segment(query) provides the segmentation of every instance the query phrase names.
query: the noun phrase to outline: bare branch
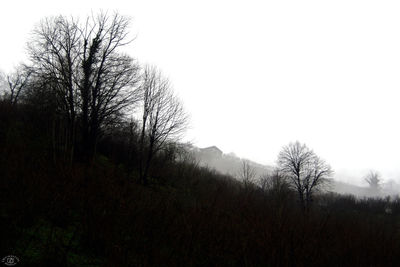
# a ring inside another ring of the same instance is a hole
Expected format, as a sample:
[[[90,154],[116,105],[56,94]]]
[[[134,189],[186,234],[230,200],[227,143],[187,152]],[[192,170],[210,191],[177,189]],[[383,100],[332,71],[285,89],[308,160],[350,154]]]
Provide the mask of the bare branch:
[[[138,83],[139,71],[138,64],[130,57],[120,52],[120,48],[130,42],[127,38],[128,36],[129,19],[116,13],[111,16],[104,12],[96,16],[87,17],[81,24],[78,19],[61,16],[44,19],[34,30],[31,41],[28,47],[35,75],[53,85],[52,89],[59,98],[60,108],[69,122],[70,135],[75,136],[77,120],[80,122],[82,137],[82,150],[86,151],[89,155],[94,153],[97,140],[101,135],[102,129],[115,122],[118,115],[125,113],[140,99],[136,85]]]
[[[147,148],[147,154],[146,163],[140,162],[139,166],[145,165],[140,170],[142,181],[146,183],[147,174],[150,163],[155,153],[162,149],[165,143],[170,140],[176,140],[180,138],[182,133],[186,130],[188,118],[180,101],[174,94],[170,86],[169,81],[162,76],[161,72],[154,67],[147,66],[144,70],[142,77],[141,91],[143,96],[142,101],[142,128],[140,141],[141,153],[143,158],[145,145]]]
[[[288,178],[293,189],[297,191],[302,206],[307,207],[312,200],[312,196],[314,192],[322,188],[327,184],[332,173],[331,167],[322,160],[311,150],[305,145],[298,142],[291,143],[283,148],[278,157],[278,164],[280,172]]]

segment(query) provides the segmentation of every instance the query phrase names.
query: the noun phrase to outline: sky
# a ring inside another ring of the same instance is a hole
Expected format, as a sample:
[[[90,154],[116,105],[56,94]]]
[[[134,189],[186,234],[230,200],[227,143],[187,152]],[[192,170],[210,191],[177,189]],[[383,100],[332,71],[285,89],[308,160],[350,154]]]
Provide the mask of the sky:
[[[132,18],[131,37],[136,40],[125,50],[144,64],[157,65],[171,81],[191,117],[191,125],[184,140],[201,147],[216,145],[226,153],[233,152],[238,155],[264,164],[275,164],[279,152],[284,145],[298,140],[314,150],[319,156],[327,161],[338,174],[347,173],[354,177],[352,182],[359,183],[370,168],[379,171],[385,180],[394,179],[400,182],[399,152],[400,144],[400,1],[341,0],[333,1],[231,1],[119,1],[38,1],[7,1],[0,10],[0,69],[7,72],[20,62],[26,60],[25,48],[34,25],[47,16],[63,14],[83,17],[101,10],[116,11]]]

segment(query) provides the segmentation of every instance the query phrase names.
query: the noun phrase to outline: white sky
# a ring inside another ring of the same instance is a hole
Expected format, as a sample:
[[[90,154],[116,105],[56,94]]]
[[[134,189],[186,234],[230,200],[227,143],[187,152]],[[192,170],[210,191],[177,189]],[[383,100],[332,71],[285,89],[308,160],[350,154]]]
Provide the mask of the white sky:
[[[99,10],[117,10],[122,14],[132,17],[132,37],[137,36],[128,52],[142,62],[158,65],[171,80],[191,116],[191,128],[186,138],[199,146],[217,145],[226,153],[233,151],[238,155],[263,163],[273,164],[282,146],[296,140],[304,142],[338,171],[346,170],[357,174],[369,169],[377,169],[387,178],[398,178],[400,145],[400,2],[396,1],[341,0],[331,1],[183,1],[75,1],[15,1],[2,4],[0,11],[0,69],[8,71],[25,57],[25,45],[35,23],[45,16],[62,14],[83,16]]]

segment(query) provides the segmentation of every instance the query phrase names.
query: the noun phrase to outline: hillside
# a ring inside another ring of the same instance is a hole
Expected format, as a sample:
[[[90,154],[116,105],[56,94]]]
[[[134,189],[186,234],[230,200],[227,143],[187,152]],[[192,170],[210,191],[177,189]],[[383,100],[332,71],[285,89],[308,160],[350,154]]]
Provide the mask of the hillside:
[[[372,200],[358,200],[353,197],[326,194],[316,198],[312,208],[306,213],[299,207],[296,193],[281,185],[268,187],[263,190],[253,186],[246,186],[226,175],[222,175],[189,161],[175,161],[180,153],[172,145],[156,155],[149,173],[149,185],[143,185],[140,180],[137,162],[141,155],[134,150],[138,143],[131,144],[132,150],[126,149],[130,141],[126,125],[111,132],[100,140],[96,156],[88,162],[77,157],[72,161],[62,155],[53,157],[48,117],[42,116],[29,106],[21,105],[14,107],[0,100],[0,144],[2,177],[0,184],[2,241],[0,245],[1,250],[18,257],[22,266],[292,266],[396,266],[399,261],[400,240],[397,236],[400,211],[400,201]],[[228,171],[240,166],[240,159],[232,155],[225,155],[218,148],[194,149],[198,156],[209,160],[210,155]],[[259,172],[269,169],[260,167]]]
[[[363,266],[400,266],[400,198],[361,198],[323,191],[333,172],[330,166],[319,158],[311,149],[297,141],[283,147],[278,159],[280,172],[273,172],[273,167],[243,159],[231,153],[227,154],[215,146],[203,148],[181,144],[182,139],[189,125],[188,116],[180,99],[170,86],[169,80],[154,66],[143,66],[123,52],[129,17],[103,14],[82,19],[61,16],[44,19],[35,29],[28,48],[31,61],[7,78],[8,88],[0,88],[0,225],[2,261],[5,265],[62,267],[79,266],[143,266]],[[332,188],[345,194],[349,192],[365,192],[365,188],[334,182]],[[378,178],[372,189],[381,190]]]
[[[198,162],[201,166],[208,167],[214,169],[222,174],[230,175],[236,178],[238,177],[238,174],[241,170],[244,160],[249,164],[251,168],[255,171],[256,177],[273,172],[273,166],[263,165],[253,161],[238,157],[234,153],[230,153],[226,154],[216,146],[212,146],[203,148],[195,147],[197,146],[188,145],[186,148]]]
[[[257,178],[265,174],[273,172],[274,166],[265,165],[239,157],[233,153],[225,153],[216,146],[201,148],[191,145],[185,145],[185,148],[198,163],[201,166],[216,170],[218,173],[229,175],[237,179],[240,179],[238,174],[240,173],[244,160],[248,163],[255,172]],[[329,186],[328,191],[345,195],[353,195],[357,197],[383,197],[389,195],[394,196],[399,193],[399,186],[394,182],[382,184],[382,189],[378,192],[372,192],[368,187],[359,186],[349,183],[341,181],[343,173],[339,173],[334,176]],[[349,178],[347,175],[345,178]]]

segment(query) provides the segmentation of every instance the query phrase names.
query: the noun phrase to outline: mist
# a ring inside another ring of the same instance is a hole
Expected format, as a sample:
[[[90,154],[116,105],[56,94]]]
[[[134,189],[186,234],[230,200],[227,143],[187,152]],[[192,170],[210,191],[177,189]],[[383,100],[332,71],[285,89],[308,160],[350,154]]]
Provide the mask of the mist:
[[[11,2],[3,7],[0,18],[0,172],[0,227],[2,236],[0,261],[7,265],[52,266],[400,266],[400,169],[398,159],[400,148],[399,100],[400,76],[400,36],[398,32],[400,4],[394,1],[376,2],[358,0],[327,2],[313,0],[268,2],[248,1],[204,1],[196,3],[177,1],[72,1],[56,3],[39,0],[34,2]]]
[[[399,180],[397,153],[400,149],[400,127],[395,122],[400,111],[397,101],[398,97],[400,63],[400,37],[395,33],[400,20],[397,15],[398,5],[391,2],[384,5],[372,2],[354,1],[338,1],[332,4],[309,1],[302,4],[289,1],[291,8],[282,3],[251,3],[206,2],[194,5],[180,5],[176,0],[168,4],[157,3],[164,12],[154,9],[152,4],[139,2],[128,5],[120,1],[114,1],[112,5],[106,1],[86,2],[83,6],[71,4],[52,7],[45,1],[40,5],[31,5],[23,11],[11,4],[7,6],[8,12],[1,18],[4,25],[13,24],[12,30],[2,26],[1,36],[9,36],[10,42],[3,42],[0,50],[1,70],[8,72],[21,61],[25,59],[24,45],[31,26],[44,16],[59,11],[69,15],[80,15],[92,12],[93,6],[100,9],[123,9],[132,17],[135,42],[123,49],[140,58],[141,62],[157,65],[173,83],[175,89],[191,112],[191,126],[185,138],[200,148],[215,145],[228,152],[234,152],[242,157],[267,165],[274,165],[280,148],[287,143],[300,140],[310,146],[335,169],[337,174],[344,172],[355,177],[349,181],[336,174],[337,180],[359,184],[358,176],[370,169],[379,170],[386,179]],[[36,6],[44,7],[34,12]]]
[[[332,176],[332,183],[327,190],[333,192],[346,195],[350,194],[360,198],[371,197],[388,197],[386,196],[396,197],[400,192],[399,176],[397,172],[382,172],[371,169],[347,170],[343,169],[335,170]],[[270,175],[277,168],[276,163],[267,165],[258,163],[247,158],[241,157],[232,152],[228,153],[225,153],[216,146],[201,148],[190,145],[187,148],[200,165],[214,170],[220,173],[229,175],[239,180],[242,180],[241,173],[244,162],[248,162],[254,172],[255,180],[259,179],[265,175]],[[370,190],[370,186],[366,180],[366,178],[371,171],[378,172],[380,181],[379,183],[380,187],[379,190]]]

